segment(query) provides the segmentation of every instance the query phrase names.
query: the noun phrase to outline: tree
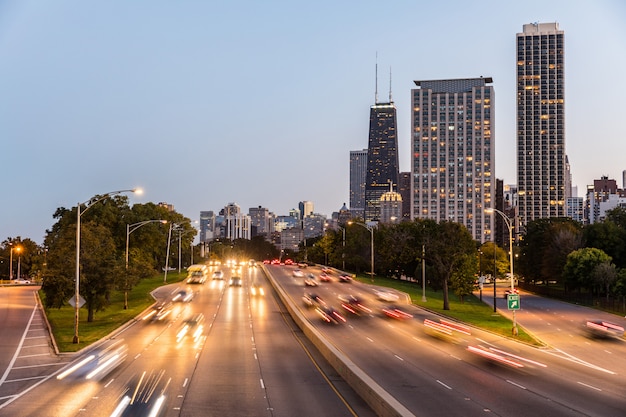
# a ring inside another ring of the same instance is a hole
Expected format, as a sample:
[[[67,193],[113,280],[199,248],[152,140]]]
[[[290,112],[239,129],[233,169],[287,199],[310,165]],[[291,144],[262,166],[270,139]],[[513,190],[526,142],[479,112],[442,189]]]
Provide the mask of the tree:
[[[438,224],[433,234],[430,238],[429,250],[427,253],[427,259],[433,267],[435,277],[441,284],[443,291],[443,310],[450,310],[448,290],[448,285],[454,274],[461,274],[467,266],[468,260],[468,256],[475,260],[476,244],[467,228],[461,224],[449,221],[445,221]]]
[[[614,259],[618,267],[626,267],[626,230],[621,227],[615,222],[611,220],[610,214],[604,221],[585,226],[584,231],[584,241],[586,247],[594,247],[602,250]]]
[[[609,300],[609,296],[611,287],[616,281],[618,276],[617,271],[615,265],[609,262],[602,262],[593,269],[591,277],[594,284],[601,288],[605,291],[607,301]]]
[[[479,249],[482,253],[480,256],[480,272],[484,275],[491,275],[492,277],[505,276],[510,270],[510,260],[507,252],[503,249],[499,247],[493,242],[485,242]],[[494,264],[494,257],[495,259],[495,267]]]
[[[567,260],[563,272],[563,277],[567,285],[572,289],[586,288],[592,291],[594,284],[592,277],[594,270],[597,266],[605,262],[610,263],[612,259],[606,253],[599,249],[595,248],[583,248],[572,252],[567,256]]]
[[[457,297],[463,302],[465,296],[472,294],[472,293],[476,286],[474,276],[474,272],[476,271],[477,263],[476,257],[468,253],[469,254],[462,254],[460,257],[457,268],[452,273],[450,281],[450,285]]]

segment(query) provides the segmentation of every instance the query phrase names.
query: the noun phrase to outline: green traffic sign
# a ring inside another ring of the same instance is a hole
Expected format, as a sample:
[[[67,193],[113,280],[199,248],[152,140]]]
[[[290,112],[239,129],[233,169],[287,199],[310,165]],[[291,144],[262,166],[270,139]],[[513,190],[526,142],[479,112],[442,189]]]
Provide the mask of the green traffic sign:
[[[520,308],[520,299],[519,294],[508,294],[507,297],[507,306],[509,310],[519,310]]]

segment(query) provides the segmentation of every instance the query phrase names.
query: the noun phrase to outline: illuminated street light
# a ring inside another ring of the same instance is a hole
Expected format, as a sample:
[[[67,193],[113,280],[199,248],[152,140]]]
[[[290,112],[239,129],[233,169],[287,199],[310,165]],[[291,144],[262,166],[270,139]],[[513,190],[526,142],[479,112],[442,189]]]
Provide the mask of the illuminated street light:
[[[80,277],[80,236],[81,224],[80,220],[82,215],[92,206],[102,200],[113,195],[129,192],[141,194],[142,190],[138,188],[133,189],[115,191],[107,193],[101,196],[96,196],[85,202],[77,204],[77,214],[76,237],[76,262],[75,285],[75,309],[74,332],[73,343],[79,343],[78,329],[79,321],[80,295],[79,291],[80,287],[79,285]],[[86,206],[84,210],[81,211],[82,204]]]
[[[367,229],[370,232],[371,236],[371,280],[373,283],[374,279],[374,227],[364,223],[351,221],[347,223],[350,224],[356,224]]]
[[[164,224],[167,223],[167,220],[149,220],[131,224],[127,224],[126,243],[125,266],[126,274],[127,274],[129,263],[129,237],[132,232],[145,225],[150,223],[157,222]],[[126,279],[124,293],[124,309],[128,309],[128,298],[127,300],[128,293],[128,289],[127,276]]]
[[[495,212],[499,214],[504,220],[509,232],[509,244],[510,266],[510,278],[511,292],[513,293],[515,288],[514,287],[513,264],[513,221],[503,212],[499,210],[494,208],[484,209],[485,213],[491,213]],[[517,335],[518,331],[516,321],[516,310],[514,309],[512,310],[513,316],[513,327],[512,331],[513,335]],[[495,302],[494,307],[495,309]]]

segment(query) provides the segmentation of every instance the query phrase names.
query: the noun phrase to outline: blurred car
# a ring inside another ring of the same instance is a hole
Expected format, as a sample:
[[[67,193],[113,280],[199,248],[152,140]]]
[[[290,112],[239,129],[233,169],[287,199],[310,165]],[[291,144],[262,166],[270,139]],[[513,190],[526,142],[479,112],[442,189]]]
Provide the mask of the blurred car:
[[[31,280],[22,278],[16,278],[18,279],[14,279],[13,282],[15,284],[22,285],[26,285],[31,284]]]
[[[143,320],[149,320],[154,322],[157,321],[164,321],[171,318],[173,310],[173,305],[171,301],[160,301],[155,304],[150,312],[144,316]]]
[[[270,264],[270,260],[269,259],[265,259],[264,261],[263,259],[263,264]]]
[[[374,293],[378,300],[382,301],[391,302],[397,301],[400,297],[398,295],[392,292],[385,290],[375,290]]]
[[[217,270],[213,272],[212,278],[215,280],[219,279],[223,279],[223,272],[221,270]]]
[[[297,264],[299,268],[303,269],[308,267],[308,264],[305,262],[300,262]]]
[[[319,280],[322,282],[332,282],[331,276],[326,273],[321,273],[319,276]]]
[[[250,291],[253,296],[264,296],[265,294],[265,292],[263,286],[258,283],[253,283],[250,288]]]
[[[280,260],[276,259],[274,259],[271,261],[271,265],[280,265]]]
[[[303,295],[303,303],[309,307],[325,306],[325,303],[317,294],[313,293],[308,293],[308,292]]]
[[[326,306],[317,306],[316,311],[320,316],[324,322],[335,324],[339,324],[344,323],[348,320],[338,311],[335,308]]]
[[[303,271],[299,269],[295,269],[292,273],[293,277],[303,277],[304,275]]]
[[[165,378],[165,370],[144,372],[139,376],[134,378],[124,390],[116,407],[110,417],[118,417],[143,416],[156,417],[163,416],[167,410],[168,389],[171,382],[171,378]]]
[[[294,264],[293,260],[289,259],[287,259],[284,261],[284,265],[292,265]]]
[[[174,296],[172,299],[173,302],[191,302],[194,296],[194,295],[193,291],[186,290],[182,289],[184,290],[179,290]]]
[[[332,269],[324,267],[321,271],[323,271],[321,272],[329,275],[332,275],[333,273]]]
[[[387,305],[382,308],[382,312],[385,316],[396,319],[400,320],[409,319],[413,317],[413,315],[407,312],[399,306],[395,305]]]
[[[591,320],[587,320],[585,324],[585,329],[588,335],[595,338],[622,338],[624,335],[624,328],[616,324],[604,320],[596,319]]]
[[[315,278],[315,275],[309,273],[305,279],[304,282],[305,286],[315,287],[318,286],[318,283]]]
[[[343,295],[339,296],[342,308],[346,311],[352,314],[357,315],[368,314],[372,312],[372,310],[366,306],[360,298],[353,295]]]
[[[111,372],[125,360],[128,352],[128,347],[122,338],[108,341],[98,347],[91,350],[71,363],[60,373],[55,377],[59,380],[67,379],[78,380],[90,380],[97,381],[103,378]]]
[[[238,276],[233,276],[230,278],[229,285],[232,286],[236,286],[241,287],[242,285],[242,278]]]
[[[202,313],[198,313],[183,320],[182,325],[177,334],[177,342],[180,342],[188,336],[192,336],[194,341],[198,341],[203,334],[204,326],[204,316]]]
[[[351,283],[353,280],[352,276],[351,276],[348,274],[342,274],[338,276],[339,282],[346,283]]]
[[[504,291],[504,298],[507,299],[509,294],[519,294],[519,290],[517,288],[511,289],[510,288]]]

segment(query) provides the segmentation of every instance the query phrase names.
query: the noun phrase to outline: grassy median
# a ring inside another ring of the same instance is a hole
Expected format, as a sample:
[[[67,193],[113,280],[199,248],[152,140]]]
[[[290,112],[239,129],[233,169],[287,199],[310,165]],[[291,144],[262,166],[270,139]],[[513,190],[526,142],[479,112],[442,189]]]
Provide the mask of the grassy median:
[[[119,291],[112,292],[110,303],[106,310],[94,313],[94,322],[87,322],[87,311],[85,307],[80,309],[79,327],[78,331],[79,339],[79,344],[73,344],[74,332],[74,308],[68,305],[58,309],[54,308],[46,310],[46,314],[52,329],[53,336],[60,352],[75,352],[93,343],[106,336],[125,323],[133,319],[155,301],[150,294],[155,289],[163,285],[163,273],[143,280],[128,293],[128,309],[124,310],[124,293]],[[181,281],[186,277],[186,272],[172,272],[167,274],[167,283],[173,283]],[[40,295],[43,299],[44,295],[40,290]]]
[[[419,283],[382,277],[375,277],[374,284],[380,286],[389,287],[408,294],[413,304],[442,315],[450,317],[459,321],[503,336],[512,337],[512,329],[513,325],[511,320],[493,311],[493,307],[484,303],[473,295],[466,296],[462,301],[453,293],[449,292],[449,300],[450,310],[443,310],[443,292],[426,288],[426,302],[422,302],[422,287]],[[524,329],[518,326],[519,333],[514,339],[541,347],[542,343],[524,331]],[[372,284],[370,275],[361,274],[355,278],[363,283]]]

